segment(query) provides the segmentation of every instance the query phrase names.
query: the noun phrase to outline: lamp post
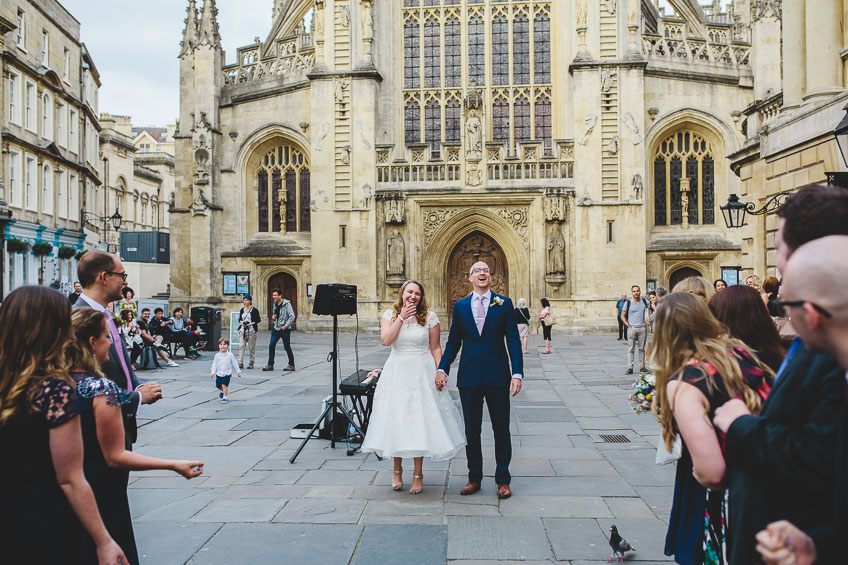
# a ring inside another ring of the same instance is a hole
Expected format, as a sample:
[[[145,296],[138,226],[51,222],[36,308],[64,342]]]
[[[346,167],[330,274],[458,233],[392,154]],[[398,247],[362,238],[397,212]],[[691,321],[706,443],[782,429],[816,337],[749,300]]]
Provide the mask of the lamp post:
[[[777,194],[768,199],[760,209],[756,209],[756,205],[752,202],[742,202],[736,194],[730,194],[728,201],[725,205],[719,206],[727,228],[739,228],[744,227],[746,214],[755,215],[764,215],[775,211],[783,205],[791,196],[794,191],[790,191]]]
[[[83,224],[89,223],[102,222],[103,226],[102,240],[107,244],[107,250],[108,248],[108,239],[107,237],[110,223],[116,232],[118,232],[122,221],[122,217],[117,208],[111,216],[101,216],[92,212],[87,212],[83,209],[81,212],[81,216]]]
[[[833,131],[834,136],[844,165],[848,168],[848,103],[843,109],[847,113],[842,118]],[[828,185],[848,188],[848,172],[840,171],[825,172]]]

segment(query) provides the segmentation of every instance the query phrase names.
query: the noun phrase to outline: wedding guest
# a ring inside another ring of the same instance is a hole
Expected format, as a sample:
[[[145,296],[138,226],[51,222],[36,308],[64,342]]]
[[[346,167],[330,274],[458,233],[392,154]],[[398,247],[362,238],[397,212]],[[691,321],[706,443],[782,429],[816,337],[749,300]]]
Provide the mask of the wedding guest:
[[[402,285],[393,308],[385,312],[381,319],[381,339],[383,344],[391,347],[391,352],[382,369],[374,396],[373,411],[362,448],[362,452],[374,452],[382,457],[392,457],[394,463],[392,489],[397,491],[403,488],[402,459],[412,457],[414,466],[410,494],[419,494],[423,488],[423,458],[428,457],[435,461],[451,459],[466,443],[461,419],[450,394],[436,389],[433,376],[442,357],[439,318],[429,309],[422,284],[409,280]]]
[[[518,298],[517,307],[515,311],[516,315],[516,321],[520,336],[523,350],[522,353],[526,354],[529,333],[530,319],[530,314],[525,298]]]
[[[143,349],[144,344],[139,326],[131,310],[127,309],[121,311],[121,320],[122,324],[118,327],[119,334],[124,338],[126,348],[130,355],[130,361],[134,368],[137,360]]]
[[[724,519],[725,513],[723,488],[727,485],[727,469],[723,454],[723,436],[718,436],[710,422],[714,409],[730,398],[741,398],[752,412],[757,412],[769,390],[772,373],[741,341],[727,336],[720,323],[712,316],[703,300],[689,292],[674,292],[663,298],[657,309],[657,328],[652,349],[652,362],[658,393],[652,407],[662,429],[662,440],[670,452],[678,432],[682,439],[682,455],[677,464],[673,502],[665,544],[665,554],[671,556],[680,564],[700,564],[712,561],[724,551],[725,538]],[[735,509],[730,506],[731,520]]]
[[[258,310],[252,304],[252,296],[246,293],[243,298],[243,306],[239,312],[239,330],[240,334],[239,347],[239,367],[244,369],[244,351],[249,348],[249,364],[246,369],[253,369],[255,361],[255,352],[257,335],[261,318]]]
[[[658,301],[659,302],[664,297],[668,294],[668,290],[664,287],[658,287],[655,289]]]
[[[127,563],[124,553],[110,535],[102,520],[90,486],[83,473],[83,443],[79,415],[84,406],[76,393],[76,385],[69,373],[64,349],[71,336],[71,304],[64,296],[45,287],[23,286],[11,292],[0,307],[0,451],[3,455],[0,473],[0,542],[3,563],[37,563],[90,564],[94,560],[83,555],[83,550],[89,542],[94,544],[99,565]]]
[[[112,341],[105,315],[90,308],[80,308],[73,311],[71,318],[73,337],[68,346],[67,352],[71,375],[77,385],[77,391],[86,406],[81,419],[84,454],[83,466],[86,478],[91,485],[100,513],[109,532],[124,551],[130,565],[138,565],[139,561],[127,494],[129,470],[146,470],[159,469],[172,470],[189,479],[202,474],[202,462],[165,460],[138,454],[126,449],[121,411],[121,405],[131,401],[129,394],[103,375],[99,367],[107,362]],[[86,552],[93,561],[95,546],[88,544]]]
[[[708,302],[716,292],[712,284],[708,280],[703,277],[697,276],[692,276],[684,279],[679,282],[673,287],[672,292],[688,292],[697,295],[706,302]]]
[[[715,294],[709,303],[709,308],[713,315],[727,328],[730,335],[746,344],[767,365],[775,372],[779,369],[785,354],[777,329],[756,291],[746,285],[735,285],[722,292]]]
[[[722,279],[716,279],[713,284],[715,292],[717,293],[727,288],[727,282]]]
[[[73,306],[77,300],[82,292],[82,287],[79,281],[75,281],[73,285],[73,291],[68,296],[69,301]]]
[[[543,331],[543,336],[545,343],[545,351],[541,352],[544,354],[551,354],[551,325],[545,322],[549,320],[552,315],[549,301],[545,298],[541,298],[540,302],[542,309],[538,317]]]
[[[762,298],[769,314],[774,317],[779,317],[783,316],[782,308],[775,305],[779,298],[780,282],[776,277],[768,277],[763,282],[763,291]]]
[[[138,306],[134,298],[135,294],[133,289],[127,286],[126,286],[121,289],[122,297],[119,303],[119,308],[120,316],[126,310],[130,310],[133,314],[134,318],[138,316]]]
[[[731,400],[716,410],[714,421],[715,427],[726,434],[726,458],[734,470],[729,505],[742,515],[730,525],[734,541],[729,563],[754,563],[758,558],[755,549],[755,535],[776,519],[788,519],[803,529],[816,529],[830,520],[829,515],[822,512],[833,500],[834,469],[837,457],[840,415],[844,405],[846,388],[845,371],[831,354],[810,351],[799,337],[792,343],[776,376],[777,384],[758,415],[751,415],[744,404]],[[783,274],[794,251],[806,243],[829,235],[848,234],[848,192],[838,187],[812,185],[799,188],[776,212],[780,219],[775,239],[775,265]]]
[[[650,306],[649,311],[649,325],[651,328],[651,333],[655,333],[654,321],[656,313],[658,298],[657,294],[655,290],[648,290],[648,298]]]

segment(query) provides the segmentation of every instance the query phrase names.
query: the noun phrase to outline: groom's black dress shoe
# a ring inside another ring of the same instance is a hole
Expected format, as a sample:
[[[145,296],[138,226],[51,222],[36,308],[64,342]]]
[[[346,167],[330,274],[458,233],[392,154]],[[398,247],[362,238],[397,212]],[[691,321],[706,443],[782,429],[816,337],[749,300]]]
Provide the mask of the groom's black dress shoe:
[[[508,499],[511,495],[511,490],[509,484],[498,485],[497,495],[499,499]]]
[[[481,482],[469,482],[461,489],[460,494],[463,495],[468,495],[473,494],[480,490],[481,486]]]

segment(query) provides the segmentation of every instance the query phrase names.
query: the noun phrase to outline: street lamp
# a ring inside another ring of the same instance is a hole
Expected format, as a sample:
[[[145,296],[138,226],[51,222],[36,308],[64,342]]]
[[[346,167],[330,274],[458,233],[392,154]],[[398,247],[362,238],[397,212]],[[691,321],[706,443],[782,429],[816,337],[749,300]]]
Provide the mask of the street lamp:
[[[108,245],[108,240],[107,236],[110,222],[116,232],[119,231],[122,221],[122,217],[117,208],[111,216],[101,216],[92,212],[81,211],[81,214],[83,225],[87,223],[103,222],[103,235],[102,240]]]
[[[843,109],[846,113],[833,131],[834,136],[844,165],[848,168],[848,103]],[[848,188],[848,172],[835,171],[833,172],[826,172],[827,181],[828,185],[832,185]]]
[[[756,205],[752,202],[742,202],[736,194],[730,194],[728,202],[720,207],[725,223],[728,228],[742,228],[745,224],[745,218],[746,214],[755,215],[764,215],[775,211],[783,205],[791,196],[794,191],[790,191],[777,194],[771,197],[760,209],[756,209]]]

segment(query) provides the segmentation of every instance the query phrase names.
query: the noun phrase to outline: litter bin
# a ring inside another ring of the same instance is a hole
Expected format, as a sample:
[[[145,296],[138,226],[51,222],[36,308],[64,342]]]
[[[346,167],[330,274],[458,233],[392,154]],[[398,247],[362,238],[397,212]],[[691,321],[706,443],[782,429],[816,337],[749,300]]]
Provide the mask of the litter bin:
[[[205,334],[206,344],[205,351],[218,351],[218,341],[221,336],[221,310],[207,306],[197,306],[191,308],[190,317]]]

